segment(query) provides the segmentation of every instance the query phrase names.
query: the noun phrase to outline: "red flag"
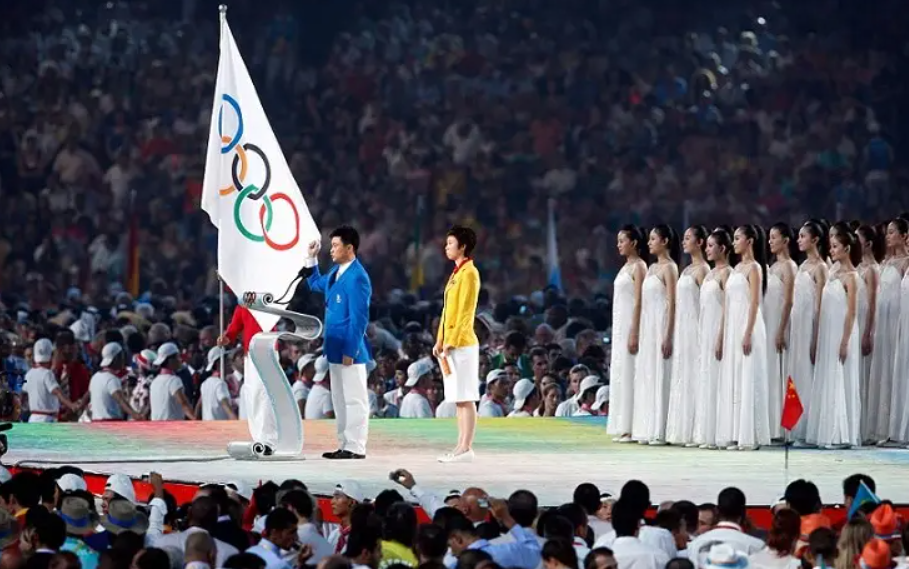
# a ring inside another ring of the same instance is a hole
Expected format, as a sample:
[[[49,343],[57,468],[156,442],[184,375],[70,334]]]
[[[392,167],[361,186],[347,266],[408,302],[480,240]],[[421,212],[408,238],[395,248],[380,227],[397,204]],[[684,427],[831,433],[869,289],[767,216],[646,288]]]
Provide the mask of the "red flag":
[[[781,419],[781,426],[788,431],[792,431],[798,423],[804,412],[804,409],[794,383],[790,375],[787,380],[787,385]]]

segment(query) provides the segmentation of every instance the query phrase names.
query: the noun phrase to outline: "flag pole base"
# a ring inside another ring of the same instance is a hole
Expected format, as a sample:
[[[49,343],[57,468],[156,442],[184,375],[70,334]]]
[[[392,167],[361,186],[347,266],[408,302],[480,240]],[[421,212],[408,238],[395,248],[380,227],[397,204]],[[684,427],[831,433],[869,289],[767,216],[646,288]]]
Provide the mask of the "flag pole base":
[[[304,460],[304,457],[300,453],[277,452],[269,445],[264,443],[248,441],[237,441],[228,443],[227,448],[227,452],[230,457],[236,460],[245,461],[277,461]]]

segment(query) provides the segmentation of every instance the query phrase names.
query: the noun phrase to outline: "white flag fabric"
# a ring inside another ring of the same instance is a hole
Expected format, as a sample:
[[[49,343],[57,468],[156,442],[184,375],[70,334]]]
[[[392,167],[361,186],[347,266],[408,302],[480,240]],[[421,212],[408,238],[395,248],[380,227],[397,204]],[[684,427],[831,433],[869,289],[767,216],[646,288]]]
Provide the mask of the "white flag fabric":
[[[292,176],[225,18],[222,17],[219,61],[203,183],[202,207],[218,230],[218,271],[225,282],[240,299],[245,292],[272,293],[277,300],[297,274],[308,254],[308,243],[320,239],[320,234],[297,184]],[[254,311],[253,315],[264,330],[270,330],[280,317]]]

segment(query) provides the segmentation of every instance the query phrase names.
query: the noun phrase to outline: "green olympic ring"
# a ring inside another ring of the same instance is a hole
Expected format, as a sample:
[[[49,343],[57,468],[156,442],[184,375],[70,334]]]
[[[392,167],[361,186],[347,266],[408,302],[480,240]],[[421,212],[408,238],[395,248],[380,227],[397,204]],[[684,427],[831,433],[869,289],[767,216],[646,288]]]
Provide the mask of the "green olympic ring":
[[[241,205],[246,197],[255,192],[259,191],[259,188],[252,183],[243,189],[235,200],[233,213],[236,227],[243,236],[254,242],[260,243],[265,241],[265,235],[256,235],[248,231],[242,222],[240,211]],[[271,199],[268,195],[263,195],[263,206],[265,209],[265,219],[264,228],[265,232],[270,231],[273,219],[273,215]]]

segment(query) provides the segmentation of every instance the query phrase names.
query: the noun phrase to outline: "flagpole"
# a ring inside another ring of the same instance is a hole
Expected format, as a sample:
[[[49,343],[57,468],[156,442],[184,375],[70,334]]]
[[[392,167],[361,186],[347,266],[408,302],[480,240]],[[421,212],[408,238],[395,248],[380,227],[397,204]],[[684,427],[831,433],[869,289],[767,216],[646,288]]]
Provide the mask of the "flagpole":
[[[224,315],[225,307],[224,294],[225,296],[224,281],[219,270],[217,274],[219,283],[219,338],[223,337],[225,332]],[[220,25],[219,36],[223,38],[224,27],[226,20],[227,4],[220,4],[218,8]],[[222,378],[226,379],[225,356],[224,350],[222,348],[219,359],[220,373]]]

